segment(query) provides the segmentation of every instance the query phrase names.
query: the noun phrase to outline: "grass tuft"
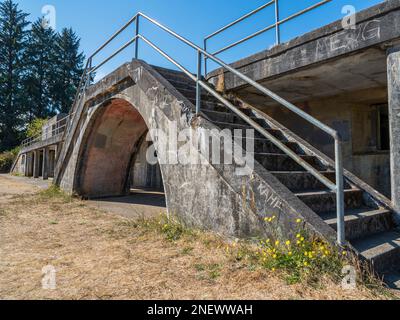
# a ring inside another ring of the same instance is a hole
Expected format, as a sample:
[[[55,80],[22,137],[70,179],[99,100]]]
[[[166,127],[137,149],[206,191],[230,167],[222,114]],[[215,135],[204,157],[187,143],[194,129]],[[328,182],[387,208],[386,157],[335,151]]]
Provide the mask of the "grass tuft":
[[[42,191],[39,194],[40,199],[45,201],[48,200],[61,200],[65,203],[71,202],[73,198],[73,197],[67,194],[61,190],[58,186],[52,185],[47,189]]]

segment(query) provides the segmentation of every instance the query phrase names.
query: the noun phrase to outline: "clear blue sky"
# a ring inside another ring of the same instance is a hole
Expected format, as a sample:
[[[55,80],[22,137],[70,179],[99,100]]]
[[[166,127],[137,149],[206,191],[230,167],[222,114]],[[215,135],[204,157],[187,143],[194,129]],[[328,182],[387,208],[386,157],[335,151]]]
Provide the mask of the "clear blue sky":
[[[267,0],[253,0],[249,1],[239,0],[128,0],[103,1],[99,0],[16,0],[23,10],[31,14],[29,19],[34,20],[41,16],[42,6],[50,4],[56,8],[57,27],[58,31],[63,27],[72,27],[81,38],[82,48],[87,56],[92,52],[137,12],[141,11],[161,22],[201,46],[205,36],[244,14],[267,2]],[[333,0],[332,2],[286,24],[282,28],[282,42],[343,17],[342,10],[343,5],[353,5],[358,11],[381,2],[383,0]],[[272,8],[258,14],[251,19],[235,27],[210,43],[210,50],[221,48],[230,42],[238,40],[270,24],[274,19]],[[162,49],[174,56],[179,58],[179,62],[193,71],[196,61],[195,53],[161,31],[146,24],[142,30],[145,36],[160,45]],[[271,31],[220,56],[224,61],[229,62],[267,48],[274,43],[274,32]],[[319,2],[319,0],[280,0],[280,9],[281,19],[297,11]],[[167,61],[142,43],[139,57],[150,63],[167,67],[172,67]],[[104,74],[112,70],[123,62],[130,60],[134,50],[130,48],[124,55],[106,65],[99,73]],[[104,54],[110,53],[128,40],[134,33],[133,27],[124,33]]]

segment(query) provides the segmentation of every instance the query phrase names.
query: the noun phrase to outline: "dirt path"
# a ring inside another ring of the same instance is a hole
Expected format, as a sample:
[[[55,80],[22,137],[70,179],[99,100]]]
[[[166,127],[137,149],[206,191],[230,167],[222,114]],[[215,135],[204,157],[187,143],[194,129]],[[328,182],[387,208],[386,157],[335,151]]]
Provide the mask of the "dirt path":
[[[13,197],[20,195],[25,195],[34,194],[41,190],[46,189],[50,185],[50,181],[46,181],[37,179],[31,179],[19,177],[12,176],[3,174],[0,174],[0,203],[6,203],[13,199]]]
[[[83,202],[60,196],[31,195],[39,188],[12,178],[0,177],[0,261],[0,299],[362,299],[375,298],[370,292],[362,288],[355,290],[347,291],[327,280],[318,289],[300,284],[288,285],[277,274],[260,270],[250,270],[225,253],[226,248],[211,235],[193,238],[187,237],[174,242],[168,241],[164,235],[126,218],[90,208]],[[43,276],[42,269],[47,266],[56,270],[56,290],[44,289],[42,285]]]

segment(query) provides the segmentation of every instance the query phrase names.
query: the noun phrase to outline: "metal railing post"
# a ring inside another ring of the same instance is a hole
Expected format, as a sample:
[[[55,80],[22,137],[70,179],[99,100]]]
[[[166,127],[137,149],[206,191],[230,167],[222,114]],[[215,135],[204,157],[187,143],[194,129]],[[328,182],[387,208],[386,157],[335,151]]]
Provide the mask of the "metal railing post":
[[[280,43],[280,25],[279,8],[279,4],[278,0],[275,0],[275,13],[276,21],[275,19],[276,40],[276,44],[279,45]]]
[[[208,60],[206,56],[204,56],[204,76],[207,77],[207,71],[208,73],[207,66],[207,61],[208,63],[207,59]],[[207,39],[205,39],[204,42],[204,51],[207,51]]]
[[[136,32],[135,51],[135,59],[138,59],[139,53],[139,40],[138,36],[140,31],[140,25],[139,18],[140,20],[140,15],[137,15],[136,20]]]
[[[92,58],[90,58],[88,68],[88,76],[87,74],[88,80],[88,84],[92,83],[91,82],[92,72],[92,65],[93,63]]]
[[[196,91],[196,113],[197,115],[200,113],[201,109],[201,85],[200,83],[202,79],[202,54],[199,50],[198,52],[197,59],[197,72]]]
[[[345,219],[344,188],[344,180],[343,176],[344,174],[342,153],[342,149],[341,140],[337,137],[335,140],[335,157],[336,185],[336,189],[337,211],[337,223],[338,245],[344,246],[346,241],[345,236]]]

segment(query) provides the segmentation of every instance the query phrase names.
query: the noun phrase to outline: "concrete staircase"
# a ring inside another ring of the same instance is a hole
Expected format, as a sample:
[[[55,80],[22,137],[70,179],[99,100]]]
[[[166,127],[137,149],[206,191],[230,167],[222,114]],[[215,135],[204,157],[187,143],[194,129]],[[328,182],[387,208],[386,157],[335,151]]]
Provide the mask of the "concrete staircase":
[[[363,259],[371,263],[377,273],[392,287],[400,287],[400,233],[397,228],[389,201],[377,192],[347,171],[345,175],[346,238],[357,254]],[[266,138],[256,132],[255,137],[255,160],[278,179],[292,193],[325,221],[331,228],[336,229],[336,194],[325,188],[314,176],[307,172],[298,164]],[[256,110],[247,106],[237,99],[231,99],[231,102],[247,115],[298,154],[306,161],[334,182],[335,176],[332,161],[304,141],[272,119]],[[202,114],[221,129],[252,129],[249,125],[212,96],[203,91],[202,98]],[[153,68],[174,86],[177,90],[194,104],[196,103],[196,87],[194,82],[184,73],[158,67]]]

